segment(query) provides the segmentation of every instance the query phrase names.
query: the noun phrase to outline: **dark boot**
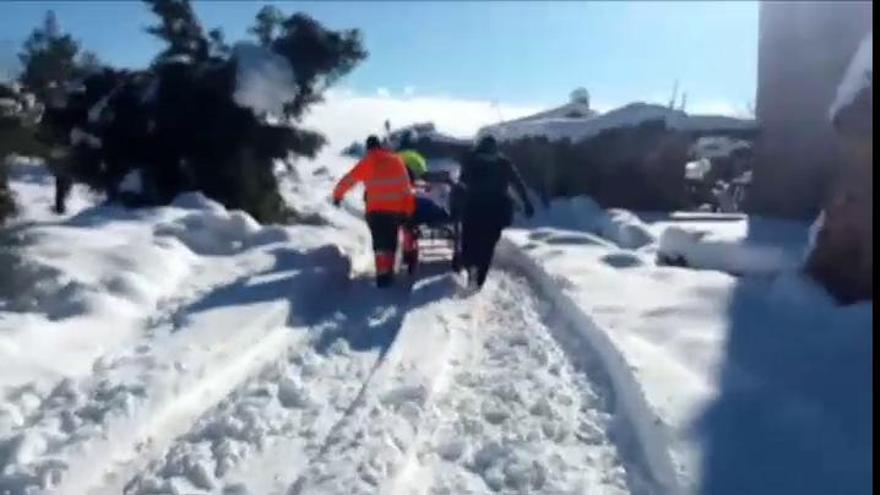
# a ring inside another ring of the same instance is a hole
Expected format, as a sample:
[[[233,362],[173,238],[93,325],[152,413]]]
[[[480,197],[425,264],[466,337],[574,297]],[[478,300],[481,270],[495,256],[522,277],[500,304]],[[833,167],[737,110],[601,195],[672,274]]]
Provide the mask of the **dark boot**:
[[[55,176],[55,200],[54,211],[58,214],[64,214],[66,211],[66,200],[72,187],[72,180],[65,176],[59,174]]]
[[[415,273],[418,262],[418,252],[417,235],[415,229],[412,225],[406,225],[402,228],[403,246],[403,253],[402,260],[407,269],[408,273],[411,275]]]
[[[385,273],[383,274],[377,274],[376,279],[376,286],[379,288],[387,288],[393,286],[394,277],[394,273]]]

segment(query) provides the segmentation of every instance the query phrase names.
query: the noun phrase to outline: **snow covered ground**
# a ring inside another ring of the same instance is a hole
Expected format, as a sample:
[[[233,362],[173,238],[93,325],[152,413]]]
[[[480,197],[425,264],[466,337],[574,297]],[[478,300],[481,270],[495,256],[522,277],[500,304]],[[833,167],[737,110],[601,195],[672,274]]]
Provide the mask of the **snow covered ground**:
[[[655,417],[655,428],[645,428],[643,444],[664,443],[680,490],[685,493],[869,493],[871,489],[872,377],[872,304],[838,308],[823,290],[795,270],[807,240],[807,224],[723,215],[640,215],[636,226],[654,233],[661,242],[632,249],[613,242],[615,231],[602,237],[594,226],[608,223],[608,214],[583,208],[577,217],[565,219],[568,203],[553,205],[562,229],[545,226],[511,231],[506,237],[524,252],[567,308],[589,315],[601,334],[592,336],[596,346],[607,338],[611,351],[606,358],[608,370],[620,365],[621,382],[629,382],[646,403],[644,412]],[[656,265],[657,254],[675,248],[700,270]],[[679,245],[669,242],[670,232],[693,239]],[[759,275],[739,278],[726,272]]]
[[[13,225],[37,221],[48,222],[66,218],[97,202],[98,198],[81,184],[75,184],[71,191],[65,215],[56,215],[52,210],[54,203],[54,178],[43,165],[40,160],[23,157],[13,156],[8,158],[9,180],[14,184],[13,191],[21,208],[18,215],[8,222]]]
[[[321,217],[324,226],[261,227],[242,212],[229,212],[198,194],[184,195],[168,207],[133,210],[95,204],[98,199],[78,190],[73,211],[64,218],[44,215],[53,186],[38,162],[22,161],[12,183],[24,208],[22,217],[4,234],[4,289],[0,314],[0,357],[7,366],[0,382],[0,492],[5,493],[343,493],[536,493],[654,493],[656,484],[636,448],[619,440],[614,392],[599,368],[556,338],[564,325],[522,274],[501,271],[480,294],[467,294],[444,260],[427,261],[418,279],[389,293],[372,289],[369,254],[356,193],[343,210],[332,209],[325,199],[333,180],[351,161],[329,155],[313,163],[300,163],[295,177],[285,178],[286,193],[298,209]]]
[[[288,201],[315,225],[260,226],[242,212],[230,212],[197,194],[181,196],[171,206],[130,211],[97,204],[98,198],[76,188],[68,215],[51,216],[52,182],[39,163],[19,160],[13,167],[12,186],[25,210],[3,233],[0,267],[0,493],[125,494],[177,493],[256,494],[718,493],[868,493],[871,488],[871,304],[838,309],[823,292],[790,269],[806,242],[806,226],[733,216],[661,215],[602,210],[586,197],[559,202],[506,234],[498,249],[495,268],[481,293],[469,293],[444,259],[427,259],[418,275],[388,292],[371,287],[371,258],[359,192],[352,192],[339,210],[327,202],[331,186],[353,161],[335,153],[355,137],[353,121],[345,121],[324,155],[298,164],[281,182]],[[783,253],[754,277],[727,273],[753,274],[754,259],[746,255],[728,267],[729,249]],[[680,255],[693,269],[656,265],[662,253]],[[314,117],[330,125],[339,108]],[[670,243],[669,232],[685,233]]]

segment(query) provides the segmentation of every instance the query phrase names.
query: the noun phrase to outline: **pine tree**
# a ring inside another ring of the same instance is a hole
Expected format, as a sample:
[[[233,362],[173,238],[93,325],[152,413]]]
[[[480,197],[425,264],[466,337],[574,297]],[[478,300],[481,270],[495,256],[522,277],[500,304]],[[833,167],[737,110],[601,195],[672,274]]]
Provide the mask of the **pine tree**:
[[[84,75],[90,74],[98,71],[102,69],[103,65],[95,52],[88,50],[84,50],[78,58],[77,63],[79,71]]]
[[[149,6],[153,13],[161,19],[159,24],[146,28],[147,32],[168,43],[169,47],[156,57],[156,63],[183,56],[189,57],[193,62],[201,62],[207,60],[209,56],[209,42],[200,23],[195,14],[189,0],[144,0]]]
[[[254,35],[262,46],[269,47],[272,43],[281,28],[281,24],[284,19],[282,12],[274,6],[268,5],[260,9],[256,16],[254,25],[248,29],[248,32]]]
[[[369,55],[363,45],[360,30],[329,31],[318,22],[304,13],[296,13],[283,21],[281,34],[271,43],[272,49],[288,59],[292,66],[298,90],[294,100],[285,105],[285,112],[290,119],[298,120],[308,106],[322,100],[321,94],[341,77],[347,74],[361,61]]]
[[[211,57],[215,59],[220,59],[220,60],[228,58],[231,52],[230,46],[226,43],[223,31],[219,27],[208,31],[209,45],[209,52]]]
[[[79,75],[80,71],[76,59],[79,52],[79,45],[70,35],[62,33],[54,12],[50,10],[46,15],[42,26],[34,29],[23,45],[23,51],[18,55],[24,69],[19,79],[25,87],[32,92],[41,100],[45,101],[51,91],[61,87]]]

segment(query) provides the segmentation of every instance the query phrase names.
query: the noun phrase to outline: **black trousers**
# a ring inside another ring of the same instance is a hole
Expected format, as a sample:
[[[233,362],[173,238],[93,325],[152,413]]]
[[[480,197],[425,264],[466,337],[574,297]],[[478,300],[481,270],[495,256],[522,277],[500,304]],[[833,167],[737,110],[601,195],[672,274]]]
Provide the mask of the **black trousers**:
[[[469,202],[464,209],[462,221],[462,264],[467,269],[476,270],[477,284],[481,287],[485,281],[494,254],[494,250],[503,229],[510,224],[512,213],[512,205],[507,201],[499,201],[495,202]]]
[[[378,286],[382,287],[390,285],[393,281],[394,275],[394,259],[397,249],[399,231],[407,218],[403,215],[394,213],[378,212],[366,213],[366,219],[371,235],[376,267],[376,281]]]

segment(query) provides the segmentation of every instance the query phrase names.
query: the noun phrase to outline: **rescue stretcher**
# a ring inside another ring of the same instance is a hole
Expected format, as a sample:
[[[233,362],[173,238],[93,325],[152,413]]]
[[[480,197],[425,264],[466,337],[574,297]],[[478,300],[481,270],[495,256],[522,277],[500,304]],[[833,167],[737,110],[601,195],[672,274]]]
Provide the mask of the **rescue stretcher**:
[[[417,201],[416,210],[408,226],[415,237],[416,255],[415,262],[448,258],[452,269],[456,271],[460,268],[461,248],[461,209],[458,204],[459,189],[450,172],[444,170],[427,172],[414,181]],[[412,272],[416,266],[412,265],[408,268]]]

